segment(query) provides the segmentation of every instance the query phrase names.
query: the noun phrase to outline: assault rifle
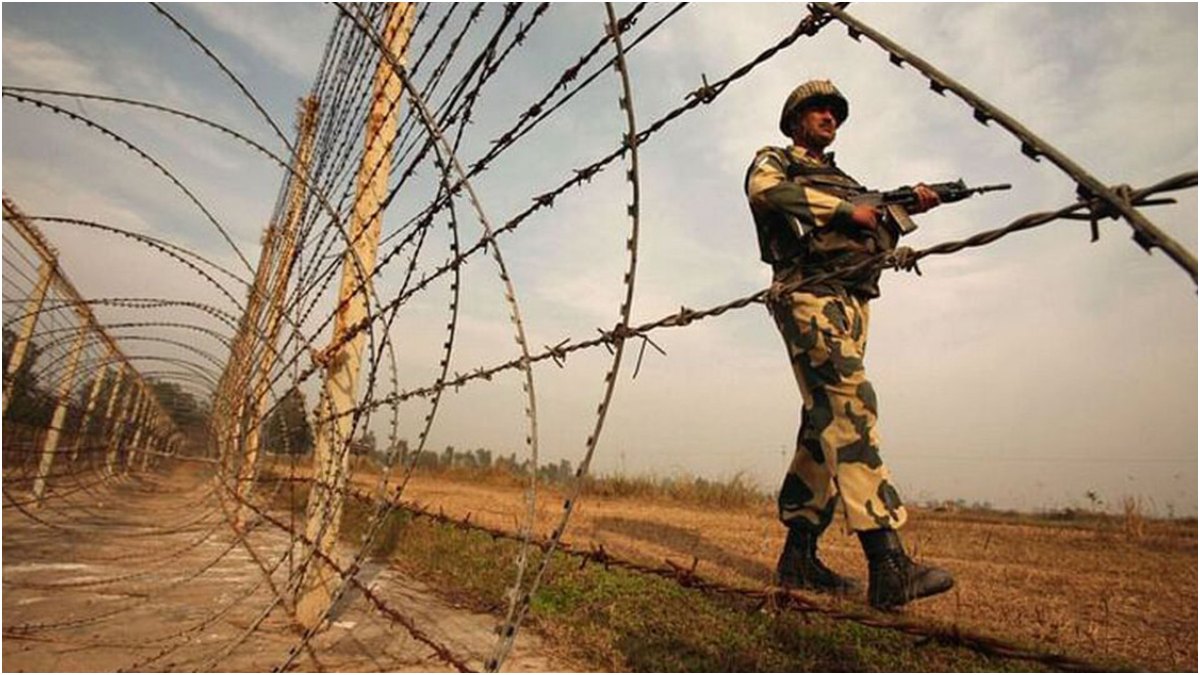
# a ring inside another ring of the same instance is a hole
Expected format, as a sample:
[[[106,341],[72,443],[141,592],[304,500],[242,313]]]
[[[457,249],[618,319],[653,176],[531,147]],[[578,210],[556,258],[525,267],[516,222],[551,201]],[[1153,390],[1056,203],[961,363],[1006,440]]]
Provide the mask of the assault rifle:
[[[907,212],[907,208],[917,205],[919,201],[914,188],[907,186],[892,190],[867,192],[853,197],[849,200],[856,205],[866,205],[884,209],[888,216],[887,220],[894,224],[897,237],[910,233],[917,228]],[[1011,184],[988,185],[977,187],[969,187],[960,179],[956,181],[930,184],[926,186],[938,195],[942,204],[957,202],[978,194],[1011,189]]]

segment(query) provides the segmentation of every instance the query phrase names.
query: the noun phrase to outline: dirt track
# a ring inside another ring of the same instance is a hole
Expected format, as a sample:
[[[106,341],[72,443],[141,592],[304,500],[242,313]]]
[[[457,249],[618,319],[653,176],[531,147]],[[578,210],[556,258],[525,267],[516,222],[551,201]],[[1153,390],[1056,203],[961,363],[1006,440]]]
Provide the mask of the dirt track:
[[[248,548],[237,543],[209,484],[181,472],[171,477],[127,478],[110,485],[95,485],[30,512],[41,524],[25,516],[6,499],[3,523],[3,663],[5,671],[269,671],[282,663],[300,635],[287,612],[277,608],[256,624],[275,599],[250,551],[273,572],[269,578],[279,588],[286,586],[288,536],[278,529],[262,524],[247,537]],[[330,628],[320,633],[292,665],[293,670],[364,671],[454,671],[400,626],[372,610],[361,594],[353,594],[342,603]],[[401,577],[395,571],[374,566],[361,569],[358,578],[476,670],[495,643],[495,618],[446,605],[420,583]],[[547,657],[535,634],[524,632],[505,669],[551,671],[571,668]],[[25,495],[9,492],[18,501]]]
[[[1117,657],[1150,670],[1194,670],[1197,662],[1197,533],[1195,524],[1147,522],[1139,537],[1117,523],[1087,527],[1074,523],[1033,522],[916,511],[905,531],[906,543],[923,559],[954,571],[958,583],[951,593],[912,605],[904,612],[911,617],[944,620],[986,634],[1035,644],[1046,651],[1064,651],[1085,659]],[[784,534],[769,507],[749,510],[711,510],[674,503],[590,497],[581,500],[566,539],[585,548],[599,543],[611,554],[658,566],[666,559],[687,565],[699,558],[698,573],[739,585],[760,586],[767,584]],[[458,482],[419,473],[404,493],[406,498],[459,517],[471,514],[472,522],[514,530],[522,500],[520,489]],[[822,546],[822,556],[835,568],[865,580],[867,570],[855,538],[842,534],[837,520]],[[562,506],[559,494],[539,498],[539,534],[547,535]]]

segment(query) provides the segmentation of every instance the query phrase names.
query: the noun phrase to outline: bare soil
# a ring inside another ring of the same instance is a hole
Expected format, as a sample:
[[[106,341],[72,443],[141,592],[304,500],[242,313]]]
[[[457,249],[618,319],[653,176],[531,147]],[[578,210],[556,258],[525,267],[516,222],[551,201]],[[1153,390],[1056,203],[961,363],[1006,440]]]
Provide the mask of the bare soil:
[[[1194,522],[1100,520],[1084,522],[936,512],[915,509],[904,532],[905,542],[919,559],[951,570],[958,581],[952,592],[905,607],[907,617],[950,622],[965,629],[1095,661],[1117,659],[1148,670],[1194,670],[1197,665],[1197,528]],[[579,502],[565,540],[584,549],[601,544],[610,554],[652,565],[662,565],[665,559],[688,567],[698,559],[697,573],[732,584],[758,588],[768,584],[785,533],[769,507],[717,510],[670,501],[586,496]],[[470,514],[471,522],[514,530],[524,507],[522,489],[418,473],[405,490],[404,498],[460,518]],[[866,581],[866,568],[858,543],[836,522],[822,542],[821,555],[832,567]],[[558,521],[563,503],[560,492],[544,488],[539,496],[537,532],[545,537]]]
[[[26,515],[12,503],[28,496],[7,486],[3,522],[3,667],[5,671],[81,672],[146,671],[269,671],[283,663],[302,635],[270,586],[283,590],[287,584],[289,536],[271,525],[258,525],[240,544],[208,482],[182,470],[167,477],[152,475],[67,490]],[[332,622],[290,666],[291,671],[455,671],[398,623],[380,614],[361,595],[351,593],[339,605]],[[361,569],[357,577],[416,626],[477,670],[496,642],[496,618],[450,605],[422,584],[376,564]],[[551,656],[535,634],[526,631],[505,666],[506,670],[551,671],[572,669],[572,665]]]

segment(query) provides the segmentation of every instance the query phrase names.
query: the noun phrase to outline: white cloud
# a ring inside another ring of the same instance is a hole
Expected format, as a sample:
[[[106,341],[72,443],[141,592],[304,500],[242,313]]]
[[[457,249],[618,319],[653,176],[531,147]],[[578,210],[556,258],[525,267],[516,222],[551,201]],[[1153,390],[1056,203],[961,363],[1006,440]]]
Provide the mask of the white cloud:
[[[3,52],[3,77],[6,86],[22,86],[55,88],[93,93],[112,93],[110,86],[100,79],[98,70],[84,58],[47,40],[40,39],[10,25],[4,29]]]
[[[276,8],[246,3],[225,4],[217,3],[200,3],[188,6],[213,27],[236,38],[246,46],[284,71],[302,80],[309,80],[314,76],[321,56],[319,47],[325,35],[313,34],[315,18],[328,13],[328,9],[315,5],[300,3],[290,5],[287,13],[281,13]]]

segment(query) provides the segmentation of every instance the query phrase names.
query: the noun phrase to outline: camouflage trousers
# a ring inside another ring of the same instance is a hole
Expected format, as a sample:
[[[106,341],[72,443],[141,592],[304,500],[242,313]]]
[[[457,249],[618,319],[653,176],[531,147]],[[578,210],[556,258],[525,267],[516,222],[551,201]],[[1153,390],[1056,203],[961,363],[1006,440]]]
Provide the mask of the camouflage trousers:
[[[825,295],[797,292],[773,301],[769,307],[784,340],[804,400],[795,453],[779,495],[779,518],[790,527],[797,526],[820,532],[827,528],[840,500],[849,530],[860,531],[882,528],[899,528],[906,520],[906,511],[881,459],[876,428],[877,404],[875,392],[867,379],[863,361],[868,335],[869,313],[868,302],[847,294]]]

